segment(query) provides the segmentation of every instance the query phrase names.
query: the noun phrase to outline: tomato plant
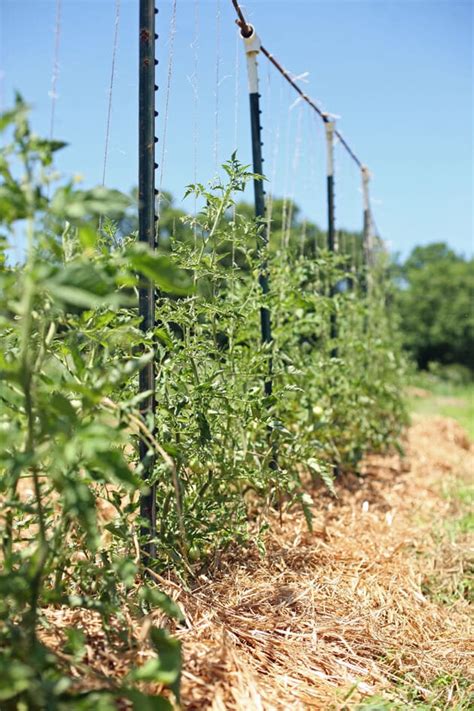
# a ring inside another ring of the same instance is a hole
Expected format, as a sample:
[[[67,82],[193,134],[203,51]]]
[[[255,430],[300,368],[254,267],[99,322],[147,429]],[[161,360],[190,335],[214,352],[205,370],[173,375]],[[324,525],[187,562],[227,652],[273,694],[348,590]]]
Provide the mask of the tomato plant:
[[[172,568],[179,576],[193,576],[216,551],[249,539],[256,508],[300,506],[311,526],[311,498],[303,482],[320,478],[331,491],[336,470],[355,467],[366,452],[396,446],[404,420],[401,390],[403,367],[396,324],[388,306],[384,259],[380,254],[370,274],[351,268],[345,255],[328,253],[310,234],[311,248],[292,238],[266,248],[261,238],[263,225],[236,204],[247,182],[257,179],[234,155],[224,164],[222,178],[188,187],[186,193],[203,205],[199,212],[185,217],[160,251],[151,252],[118,227],[131,221],[132,202],[120,192],[103,188],[83,190],[50,172],[55,153],[65,144],[38,138],[31,130],[26,103],[19,96],[14,108],[0,117],[6,144],[0,163],[1,258],[0,263],[0,518],[2,525],[2,571],[0,575],[0,698],[7,708],[58,708],[75,696],[74,682],[61,662],[40,641],[44,606],[78,607],[97,610],[107,631],[126,629],[133,616],[154,606],[179,619],[180,612],[171,600],[145,580],[141,567],[138,498],[147,487],[155,484],[157,514],[156,571]],[[127,698],[139,709],[145,700],[139,682],[155,680],[179,696],[180,649],[166,631],[151,627],[150,641],[157,658],[131,672],[121,684],[112,681],[100,689],[102,708],[113,708],[113,698]],[[137,288],[143,278],[152,279],[157,289],[157,326],[151,333],[142,333],[137,310]],[[139,413],[138,372],[153,358],[156,366],[156,414],[144,421]],[[261,344],[259,320],[262,306],[272,311],[274,342]],[[145,440],[155,465],[145,482],[137,444]],[[270,291],[262,295],[258,278],[264,261],[268,264]],[[76,697],[76,708],[96,708],[97,698]],[[22,259],[14,265],[11,250],[16,240],[24,243]],[[80,636],[70,634],[71,665],[81,646]],[[273,395],[264,396],[263,382],[272,377]],[[330,315],[337,316],[337,338],[331,337]],[[170,708],[162,697],[153,708]],[[328,285],[339,284],[334,296]]]

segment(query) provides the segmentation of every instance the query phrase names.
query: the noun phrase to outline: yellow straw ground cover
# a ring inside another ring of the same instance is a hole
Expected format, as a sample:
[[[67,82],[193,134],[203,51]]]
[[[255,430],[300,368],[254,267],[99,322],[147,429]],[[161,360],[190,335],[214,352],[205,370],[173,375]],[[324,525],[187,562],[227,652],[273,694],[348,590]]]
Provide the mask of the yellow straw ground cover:
[[[300,509],[271,514],[271,526],[265,540],[266,556],[262,556],[254,545],[229,551],[187,589],[176,579],[159,577],[158,583],[180,604],[186,621],[171,630],[182,641],[184,656],[182,687],[184,708],[192,710],[369,709],[471,709],[474,641],[472,620],[473,578],[472,522],[469,517],[474,448],[462,428],[453,419],[417,418],[406,433],[405,456],[372,456],[365,461],[362,478],[348,474],[337,486],[337,499],[319,492],[314,510],[314,530],[309,532]],[[89,654],[77,672],[78,683],[88,685],[97,673],[120,677],[136,659],[118,654],[94,628],[94,614],[88,611],[64,612],[76,616],[65,624],[58,609],[46,614],[52,626],[43,636],[54,648],[60,646],[63,627],[72,623],[85,631]],[[143,643],[148,625],[163,621],[146,617],[137,626],[136,652],[142,664],[150,653]],[[87,683],[87,667],[94,672]]]

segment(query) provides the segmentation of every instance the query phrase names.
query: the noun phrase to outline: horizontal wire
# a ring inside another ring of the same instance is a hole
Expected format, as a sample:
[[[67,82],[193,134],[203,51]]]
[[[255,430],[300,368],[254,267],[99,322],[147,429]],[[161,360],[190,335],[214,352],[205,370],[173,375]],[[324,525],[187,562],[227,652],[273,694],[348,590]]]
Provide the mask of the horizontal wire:
[[[262,45],[261,48],[262,52],[300,95],[302,99],[312,107],[322,119],[325,123],[329,121],[328,115],[320,109],[312,99],[307,95],[301,89],[292,78],[288,71],[284,68],[268,50]]]
[[[244,36],[249,36],[253,33],[250,25],[248,25],[238,2],[238,0],[232,0],[233,5],[239,18],[239,23],[244,34]]]
[[[329,114],[321,109],[297,84],[293,79],[290,74],[272,54],[261,44],[260,48],[262,52],[297,92],[300,96],[320,117],[325,124],[330,121]],[[238,0],[231,0],[239,19],[236,21],[241,30],[242,36],[247,37],[251,36],[253,29],[251,25],[247,22],[240,6]],[[334,132],[337,137],[350,156],[359,167],[363,169],[364,165],[360,160],[339,131],[336,128]]]
[[[366,167],[357,156],[350,147],[339,131],[339,130],[335,129],[334,133],[347,152],[358,166],[361,170],[362,168]]]

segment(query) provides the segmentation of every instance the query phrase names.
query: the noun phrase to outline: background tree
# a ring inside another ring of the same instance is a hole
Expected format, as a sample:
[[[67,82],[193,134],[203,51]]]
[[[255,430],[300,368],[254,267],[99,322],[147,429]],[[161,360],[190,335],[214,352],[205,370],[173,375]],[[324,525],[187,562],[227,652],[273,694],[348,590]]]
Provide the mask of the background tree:
[[[431,361],[446,364],[460,364],[474,370],[474,313],[473,309],[474,277],[474,261],[457,254],[444,243],[434,243],[429,245],[415,247],[405,262],[397,268],[399,286],[396,297],[396,302],[400,314],[403,338],[405,346],[412,354],[420,368],[425,369]]]

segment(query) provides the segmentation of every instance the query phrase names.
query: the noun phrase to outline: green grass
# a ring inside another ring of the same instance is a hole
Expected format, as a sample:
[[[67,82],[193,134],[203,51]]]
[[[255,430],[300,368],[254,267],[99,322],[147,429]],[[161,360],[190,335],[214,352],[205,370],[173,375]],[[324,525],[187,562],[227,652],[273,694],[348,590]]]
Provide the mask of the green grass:
[[[420,375],[413,384],[417,388],[425,390],[428,394],[424,397],[409,395],[409,407],[411,412],[423,415],[439,415],[453,418],[459,422],[474,441],[474,383],[466,384],[456,384],[444,381],[425,375]]]
[[[472,685],[470,680],[463,677],[453,677],[447,673],[437,677],[430,683],[422,687],[413,680],[407,679],[401,682],[392,697],[388,699],[381,696],[375,696],[367,699],[355,707],[355,711],[404,711],[408,709],[416,709],[416,711],[470,711],[473,707]]]

